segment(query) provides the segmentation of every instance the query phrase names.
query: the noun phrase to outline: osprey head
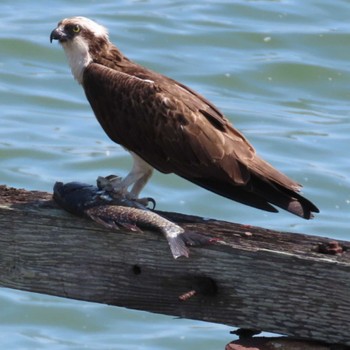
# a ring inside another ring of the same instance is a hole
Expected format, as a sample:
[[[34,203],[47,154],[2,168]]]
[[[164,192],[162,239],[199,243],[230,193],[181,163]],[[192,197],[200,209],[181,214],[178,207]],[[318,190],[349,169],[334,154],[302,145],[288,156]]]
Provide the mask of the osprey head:
[[[80,83],[82,82],[83,71],[88,64],[93,61],[94,57],[105,45],[109,43],[108,34],[106,28],[87,18],[83,17],[73,17],[64,19],[58,23],[58,26],[51,33],[50,38],[50,42],[57,39],[64,49],[70,65],[73,74],[76,80]]]

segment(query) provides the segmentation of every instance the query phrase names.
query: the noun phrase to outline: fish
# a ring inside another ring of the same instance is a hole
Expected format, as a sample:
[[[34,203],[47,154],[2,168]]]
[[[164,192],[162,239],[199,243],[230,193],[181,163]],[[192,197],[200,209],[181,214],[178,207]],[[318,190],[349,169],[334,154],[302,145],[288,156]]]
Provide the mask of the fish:
[[[194,246],[206,244],[212,242],[213,238],[208,237],[196,232],[188,231],[145,206],[139,200],[131,198],[121,193],[113,193],[105,188],[108,186],[101,186],[101,182],[105,183],[106,178],[99,177],[96,186],[80,182],[70,182],[68,183],[56,182],[53,189],[53,198],[58,205],[67,211],[77,216],[88,218],[108,229],[115,230],[123,228],[132,231],[141,232],[145,229],[162,233],[165,237],[169,245],[172,254],[175,259],[182,257],[189,257],[189,250],[188,246]]]

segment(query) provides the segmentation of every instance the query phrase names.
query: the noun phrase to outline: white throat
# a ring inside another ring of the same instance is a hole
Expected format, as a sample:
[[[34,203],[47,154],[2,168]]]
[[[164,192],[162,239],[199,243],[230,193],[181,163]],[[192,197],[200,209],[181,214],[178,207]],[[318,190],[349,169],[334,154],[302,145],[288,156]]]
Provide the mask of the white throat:
[[[83,73],[88,64],[92,62],[92,59],[90,55],[88,45],[82,36],[78,36],[71,41],[63,42],[62,45],[64,49],[73,75],[76,80],[82,85],[83,79]]]

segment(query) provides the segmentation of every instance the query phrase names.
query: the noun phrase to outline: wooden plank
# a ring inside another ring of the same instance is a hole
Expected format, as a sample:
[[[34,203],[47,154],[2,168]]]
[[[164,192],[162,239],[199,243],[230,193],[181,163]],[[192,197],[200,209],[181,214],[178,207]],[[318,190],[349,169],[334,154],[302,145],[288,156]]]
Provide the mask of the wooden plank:
[[[153,232],[136,233],[121,230],[117,232],[109,231],[88,220],[72,216],[57,207],[52,201],[49,193],[21,190],[0,186],[0,286],[119,306],[194,319],[220,323],[245,328],[251,328],[320,341],[350,345],[350,242],[334,241],[327,238],[275,231],[174,213],[163,213],[170,219],[188,229],[220,238],[226,244],[215,244],[203,247],[191,248],[191,257],[174,260],[163,236]],[[196,290],[196,295],[185,301],[179,300],[179,295]]]

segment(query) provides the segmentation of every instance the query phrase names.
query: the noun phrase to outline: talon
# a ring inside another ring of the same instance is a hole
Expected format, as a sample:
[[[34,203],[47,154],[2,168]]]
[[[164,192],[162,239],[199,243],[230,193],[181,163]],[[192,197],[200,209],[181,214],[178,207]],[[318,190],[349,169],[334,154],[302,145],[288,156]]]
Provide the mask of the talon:
[[[123,180],[123,178],[117,175],[113,175],[114,174],[110,175],[107,175],[105,179],[111,184],[113,188],[120,187]]]
[[[148,202],[146,206],[148,206],[150,202],[151,204],[152,202],[153,207],[149,209],[154,210],[156,206],[156,201],[151,197],[150,197],[145,198],[149,201]]]
[[[105,191],[111,195],[116,194],[120,197],[124,197],[128,193],[126,189],[122,185],[122,178],[116,175],[109,175],[105,177],[99,176],[96,181],[98,189],[104,191]]]
[[[112,181],[111,180],[111,176],[113,175],[108,175],[110,176],[102,177],[104,176],[99,176],[96,181],[97,186],[99,189],[100,190],[104,190],[108,192],[112,191],[113,189]]]
[[[111,197],[118,200],[123,199],[129,200],[140,205],[141,206],[148,209],[154,210],[156,206],[156,202],[153,198],[149,197],[143,198],[137,198],[125,188],[123,187],[122,183],[123,179],[116,175],[109,175],[105,177],[99,176],[96,181],[99,190],[107,192]],[[151,206],[149,206],[151,202]]]
[[[156,206],[156,202],[153,198],[149,197],[141,198],[135,198],[128,193],[127,195],[128,199],[133,201],[137,203],[145,208],[149,209],[154,210]],[[153,207],[148,207],[150,203],[151,203]]]

